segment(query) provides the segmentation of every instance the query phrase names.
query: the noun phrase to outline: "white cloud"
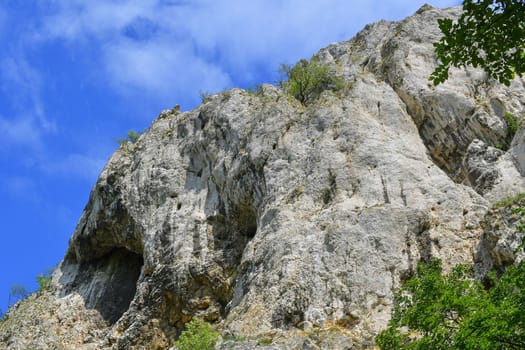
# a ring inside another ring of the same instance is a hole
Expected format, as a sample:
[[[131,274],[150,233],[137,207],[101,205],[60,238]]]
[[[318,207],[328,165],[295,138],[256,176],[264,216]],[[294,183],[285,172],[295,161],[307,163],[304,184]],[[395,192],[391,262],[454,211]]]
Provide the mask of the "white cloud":
[[[75,178],[80,178],[90,182],[94,182],[102,171],[103,167],[107,160],[104,158],[83,154],[74,153],[63,156],[65,157],[53,160],[49,160],[40,162],[41,169],[46,173],[53,176],[59,176]]]
[[[100,72],[116,90],[127,95],[134,92],[147,93],[151,96],[188,98],[199,90],[215,91],[236,84],[253,83],[256,75],[268,75],[276,70],[279,64],[285,62],[290,63],[301,57],[307,57],[330,42],[349,39],[366,24],[381,19],[398,19],[411,14],[424,3],[415,0],[401,2],[360,0],[355,1],[339,0],[297,0],[275,1],[261,0],[243,1],[233,0],[211,1],[135,1],[69,0],[55,3],[54,13],[48,17],[40,34],[42,40],[63,39],[74,45],[88,45],[91,50],[100,51]],[[442,0],[433,2],[438,7],[457,5],[458,1]]]
[[[22,176],[13,176],[11,177],[3,178],[0,184],[2,191],[12,197],[22,201],[27,202],[34,204],[42,203],[42,199],[40,193],[39,195],[38,187],[33,179],[28,177]]]
[[[190,91],[199,89],[214,91],[220,90],[231,84],[228,75],[217,66],[209,63],[194,54],[191,47],[183,42],[179,44],[163,39],[149,41],[144,43],[130,40],[123,40],[117,44],[110,45],[105,50],[105,69],[109,75],[110,81],[119,89],[125,92],[131,89],[140,89],[148,91],[162,97],[165,96],[182,95]]]
[[[87,1],[81,0],[67,0],[53,3],[53,13],[48,16],[40,33],[44,39],[53,38],[59,38],[74,41],[83,40],[91,36],[103,40],[115,34],[130,23],[135,19],[141,16],[151,16],[155,1],[146,0],[138,2],[136,1],[116,1],[94,0]]]
[[[0,61],[0,88],[15,107],[12,118],[0,117],[0,130],[4,136],[0,151],[10,143],[36,148],[41,146],[44,135],[58,132],[56,122],[47,116],[42,98],[42,91],[46,84],[44,75],[32,66],[26,58],[29,47],[55,40],[69,43],[71,49],[85,49],[98,53],[90,69],[99,75],[97,84],[107,84],[126,97],[158,98],[173,104],[182,101],[196,103],[199,91],[215,92],[234,85],[255,83],[264,76],[272,82],[272,77],[280,63],[291,63],[302,57],[307,57],[330,42],[348,39],[367,23],[383,18],[399,19],[414,12],[423,2],[414,0],[400,2],[361,0],[292,0],[278,1],[260,0],[244,1],[232,0],[210,1],[143,1],[69,0],[65,1],[49,1],[50,12],[39,21],[43,26],[36,26],[32,35],[25,33],[24,40],[14,51],[5,52]],[[460,1],[443,0],[434,2],[434,7],[456,5]],[[0,31],[4,20],[3,11],[0,6]]]
[[[2,134],[2,141],[0,144],[0,151],[8,151],[13,145],[20,146],[25,146],[35,150],[42,146],[42,130],[36,121],[30,117],[21,117],[14,119],[9,119],[0,117],[0,134]]]
[[[39,93],[42,84],[42,80],[39,72],[32,67],[21,55],[9,55],[0,61],[0,76],[2,84],[1,86],[4,93],[8,94],[11,100],[19,106],[26,106],[29,104],[33,105],[36,112],[40,114],[43,114]]]
[[[44,105],[41,100],[42,77],[39,72],[32,67],[23,57],[17,55],[17,57],[7,56],[0,61],[0,87],[6,99],[11,102],[12,110],[16,111],[12,117],[8,118],[0,116],[0,130],[3,135],[3,145],[0,149],[8,148],[11,144],[22,145],[34,148],[39,148],[42,144],[42,138],[44,134],[53,133],[57,131],[57,126],[55,121],[48,118],[45,112]]]

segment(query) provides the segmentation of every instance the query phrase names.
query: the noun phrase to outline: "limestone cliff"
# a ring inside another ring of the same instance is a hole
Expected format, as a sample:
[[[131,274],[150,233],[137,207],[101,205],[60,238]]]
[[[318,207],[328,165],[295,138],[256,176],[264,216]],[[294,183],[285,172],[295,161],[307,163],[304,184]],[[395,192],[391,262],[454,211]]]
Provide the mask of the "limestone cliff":
[[[13,308],[0,326],[0,348],[79,349],[167,349],[194,314],[216,324],[224,339],[220,349],[345,349],[373,347],[373,336],[388,322],[394,289],[410,274],[419,260],[441,257],[447,265],[476,262],[483,270],[497,264],[486,239],[487,213],[494,202],[525,190],[525,130],[522,124],[515,136],[508,133],[504,113],[525,117],[525,81],[516,78],[509,87],[501,86],[476,69],[453,70],[449,81],[435,88],[428,79],[436,64],[432,43],[440,37],[436,19],[459,16],[460,8],[440,10],[425,6],[412,16],[400,22],[382,21],[368,26],[350,41],[334,44],[319,51],[317,56],[345,80],[349,88],[340,94],[325,92],[316,102],[305,107],[276,87],[265,84],[257,94],[235,89],[215,95],[193,111],[181,113],[178,109],[162,112],[138,141],[119,148],[112,156],[95,185],[64,258],[53,276],[54,291],[39,294]],[[273,343],[263,346],[256,339],[264,337]]]

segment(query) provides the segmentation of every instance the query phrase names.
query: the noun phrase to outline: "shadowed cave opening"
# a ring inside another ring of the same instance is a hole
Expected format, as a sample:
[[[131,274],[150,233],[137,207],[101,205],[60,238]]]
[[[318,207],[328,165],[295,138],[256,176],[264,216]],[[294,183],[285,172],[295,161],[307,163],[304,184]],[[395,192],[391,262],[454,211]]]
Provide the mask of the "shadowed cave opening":
[[[124,248],[118,248],[114,248],[101,257],[88,261],[79,264],[73,263],[78,269],[74,275],[73,280],[67,281],[64,285],[64,291],[68,294],[73,292],[77,292],[84,298],[85,308],[97,310],[106,321],[113,325],[119,319],[128,308],[135,295],[137,283],[143,264],[143,256]]]

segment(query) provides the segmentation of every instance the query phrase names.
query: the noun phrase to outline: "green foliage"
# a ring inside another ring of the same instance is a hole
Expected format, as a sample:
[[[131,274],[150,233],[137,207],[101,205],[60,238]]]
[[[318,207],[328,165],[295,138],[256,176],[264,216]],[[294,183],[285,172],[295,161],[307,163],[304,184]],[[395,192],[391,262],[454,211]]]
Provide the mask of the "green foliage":
[[[317,57],[313,57],[311,61],[301,59],[296,65],[292,67],[283,63],[278,71],[287,79],[280,82],[280,86],[289,94],[299,100],[302,104],[307,105],[311,103],[320,96],[321,93],[326,90],[337,91],[341,90],[345,87],[344,80],[340,77],[336,76],[329,66],[320,62]]]
[[[127,135],[130,142],[135,143],[141,135],[141,133],[138,133],[132,130],[131,130],[129,131],[128,131]]]
[[[506,123],[507,131],[505,141],[504,143],[498,143],[494,146],[504,151],[506,151],[509,149],[513,139],[518,129],[520,122],[513,114],[507,112],[503,116],[504,119]]]
[[[405,282],[401,290],[396,293],[394,309],[388,328],[377,336],[376,341],[382,350],[423,349],[427,350],[450,349],[477,349],[481,350],[504,349],[525,349],[525,344],[525,276],[525,263],[521,263],[516,267],[511,265],[498,280],[492,273],[492,288],[486,289],[480,282],[473,279],[471,266],[459,265],[448,275],[442,274],[441,261],[436,260],[429,263],[420,263],[415,276]]]
[[[504,116],[505,121],[506,119],[507,127],[507,133],[509,138],[512,139],[517,131],[518,126],[518,122],[516,117],[510,113],[505,113]]]
[[[123,146],[129,143],[129,142],[134,143],[138,140],[142,133],[140,132],[136,132],[132,130],[129,130],[127,134],[127,138],[123,138],[117,139],[117,143],[118,142],[120,146]]]
[[[490,272],[486,286],[474,279],[471,266],[459,265],[448,275],[443,275],[440,261],[436,260],[429,263],[419,263],[415,276],[406,281],[395,296],[392,318],[387,329],[377,336],[376,341],[382,350],[423,349],[478,349],[482,350],[501,349],[525,349],[525,275],[525,260],[516,265],[509,266],[498,279],[496,272]],[[493,209],[511,210],[515,214],[525,218],[525,193],[521,193],[494,204]],[[517,231],[525,232],[525,221],[521,218],[516,225]],[[518,249],[524,249],[524,240]]]
[[[207,91],[200,91],[199,93],[201,100],[202,103],[206,103],[210,98],[212,95],[213,94]]]
[[[525,193],[520,193],[516,195],[505,199],[495,203],[493,206],[494,209],[505,207],[509,207],[513,205],[518,205],[524,207],[525,207]]]
[[[273,339],[268,337],[269,338],[263,338],[259,339],[257,343],[258,343],[258,345],[264,346],[268,346],[272,344],[273,343]]]
[[[525,232],[525,218],[525,206],[525,197],[524,199],[525,194],[524,193],[520,194],[523,195],[518,199],[520,200],[519,205],[512,209],[512,213],[520,216],[521,218],[518,222],[516,228],[519,232]],[[525,249],[525,240],[523,240],[517,250],[521,250]]]
[[[51,287],[52,273],[52,269],[48,269],[45,273],[40,274],[36,276],[36,280],[39,286],[39,287],[38,291],[42,291],[49,290]]]
[[[11,286],[8,299],[8,307],[12,306],[13,305],[18,301],[26,299],[29,295],[30,294],[27,290],[27,289],[24,285],[17,283],[16,283]]]
[[[186,330],[182,332],[178,340],[174,342],[174,344],[178,350],[213,350],[217,341],[219,334],[211,325],[199,318],[193,318],[192,321],[186,324]]]
[[[483,68],[489,75],[507,86],[517,73],[520,77],[525,70],[525,2],[521,0],[463,0],[463,12],[458,21],[454,23],[451,19],[439,19],[438,23],[443,35],[439,42],[434,44],[437,58],[442,62],[431,75],[430,79],[436,85],[448,79],[448,73],[450,66],[461,67],[468,65]]]
[[[115,141],[120,145],[118,146],[123,146],[127,144],[130,141],[126,138],[120,138]]]
[[[260,84],[256,84],[253,86],[251,86],[247,88],[247,92],[251,95],[257,95],[261,93],[262,91],[262,85]]]

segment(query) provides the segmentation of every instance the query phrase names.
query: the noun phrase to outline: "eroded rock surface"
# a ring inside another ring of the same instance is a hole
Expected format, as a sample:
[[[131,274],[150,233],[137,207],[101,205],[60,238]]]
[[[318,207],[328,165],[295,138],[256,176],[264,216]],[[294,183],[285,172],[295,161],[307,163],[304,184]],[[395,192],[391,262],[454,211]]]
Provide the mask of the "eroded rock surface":
[[[432,43],[440,37],[437,18],[458,16],[459,8],[440,10],[426,6],[402,22],[381,22],[368,26],[352,40],[323,48],[317,55],[346,80],[349,87],[343,94],[324,93],[317,102],[305,107],[276,87],[265,84],[257,95],[236,89],[212,96],[196,110],[182,113],[177,109],[162,112],[136,143],[123,146],[115,152],[98,179],[63,260],[54,276],[56,296],[36,297],[55,313],[71,308],[66,321],[78,314],[94,316],[77,318],[78,336],[69,340],[103,349],[167,349],[193,315],[217,324],[224,337],[269,338],[273,346],[250,340],[226,343],[237,349],[295,349],[312,348],[337,349],[372,347],[373,337],[388,322],[394,289],[409,275],[420,259],[442,258],[448,268],[458,263],[472,263],[484,226],[486,213],[493,202],[525,190],[523,174],[523,126],[510,141],[503,114],[525,115],[524,80],[515,79],[509,88],[497,84],[477,70],[453,70],[449,82],[435,88],[427,79],[436,65]],[[25,344],[47,344],[48,348],[60,348],[62,336],[48,336],[45,328],[38,334],[21,322],[17,333],[11,331],[0,336],[0,348]],[[63,302],[71,299],[83,301],[72,305]],[[7,321],[19,314],[13,309]],[[99,332],[89,339],[88,332]]]
[[[480,279],[484,279],[490,271],[495,271],[501,274],[507,266],[518,263],[523,260],[525,255],[523,250],[517,249],[523,245],[523,241],[525,234],[525,217],[523,211],[525,207],[525,194],[522,193],[505,200],[496,203],[487,214],[483,224],[484,232],[476,248],[475,259],[475,271]]]

